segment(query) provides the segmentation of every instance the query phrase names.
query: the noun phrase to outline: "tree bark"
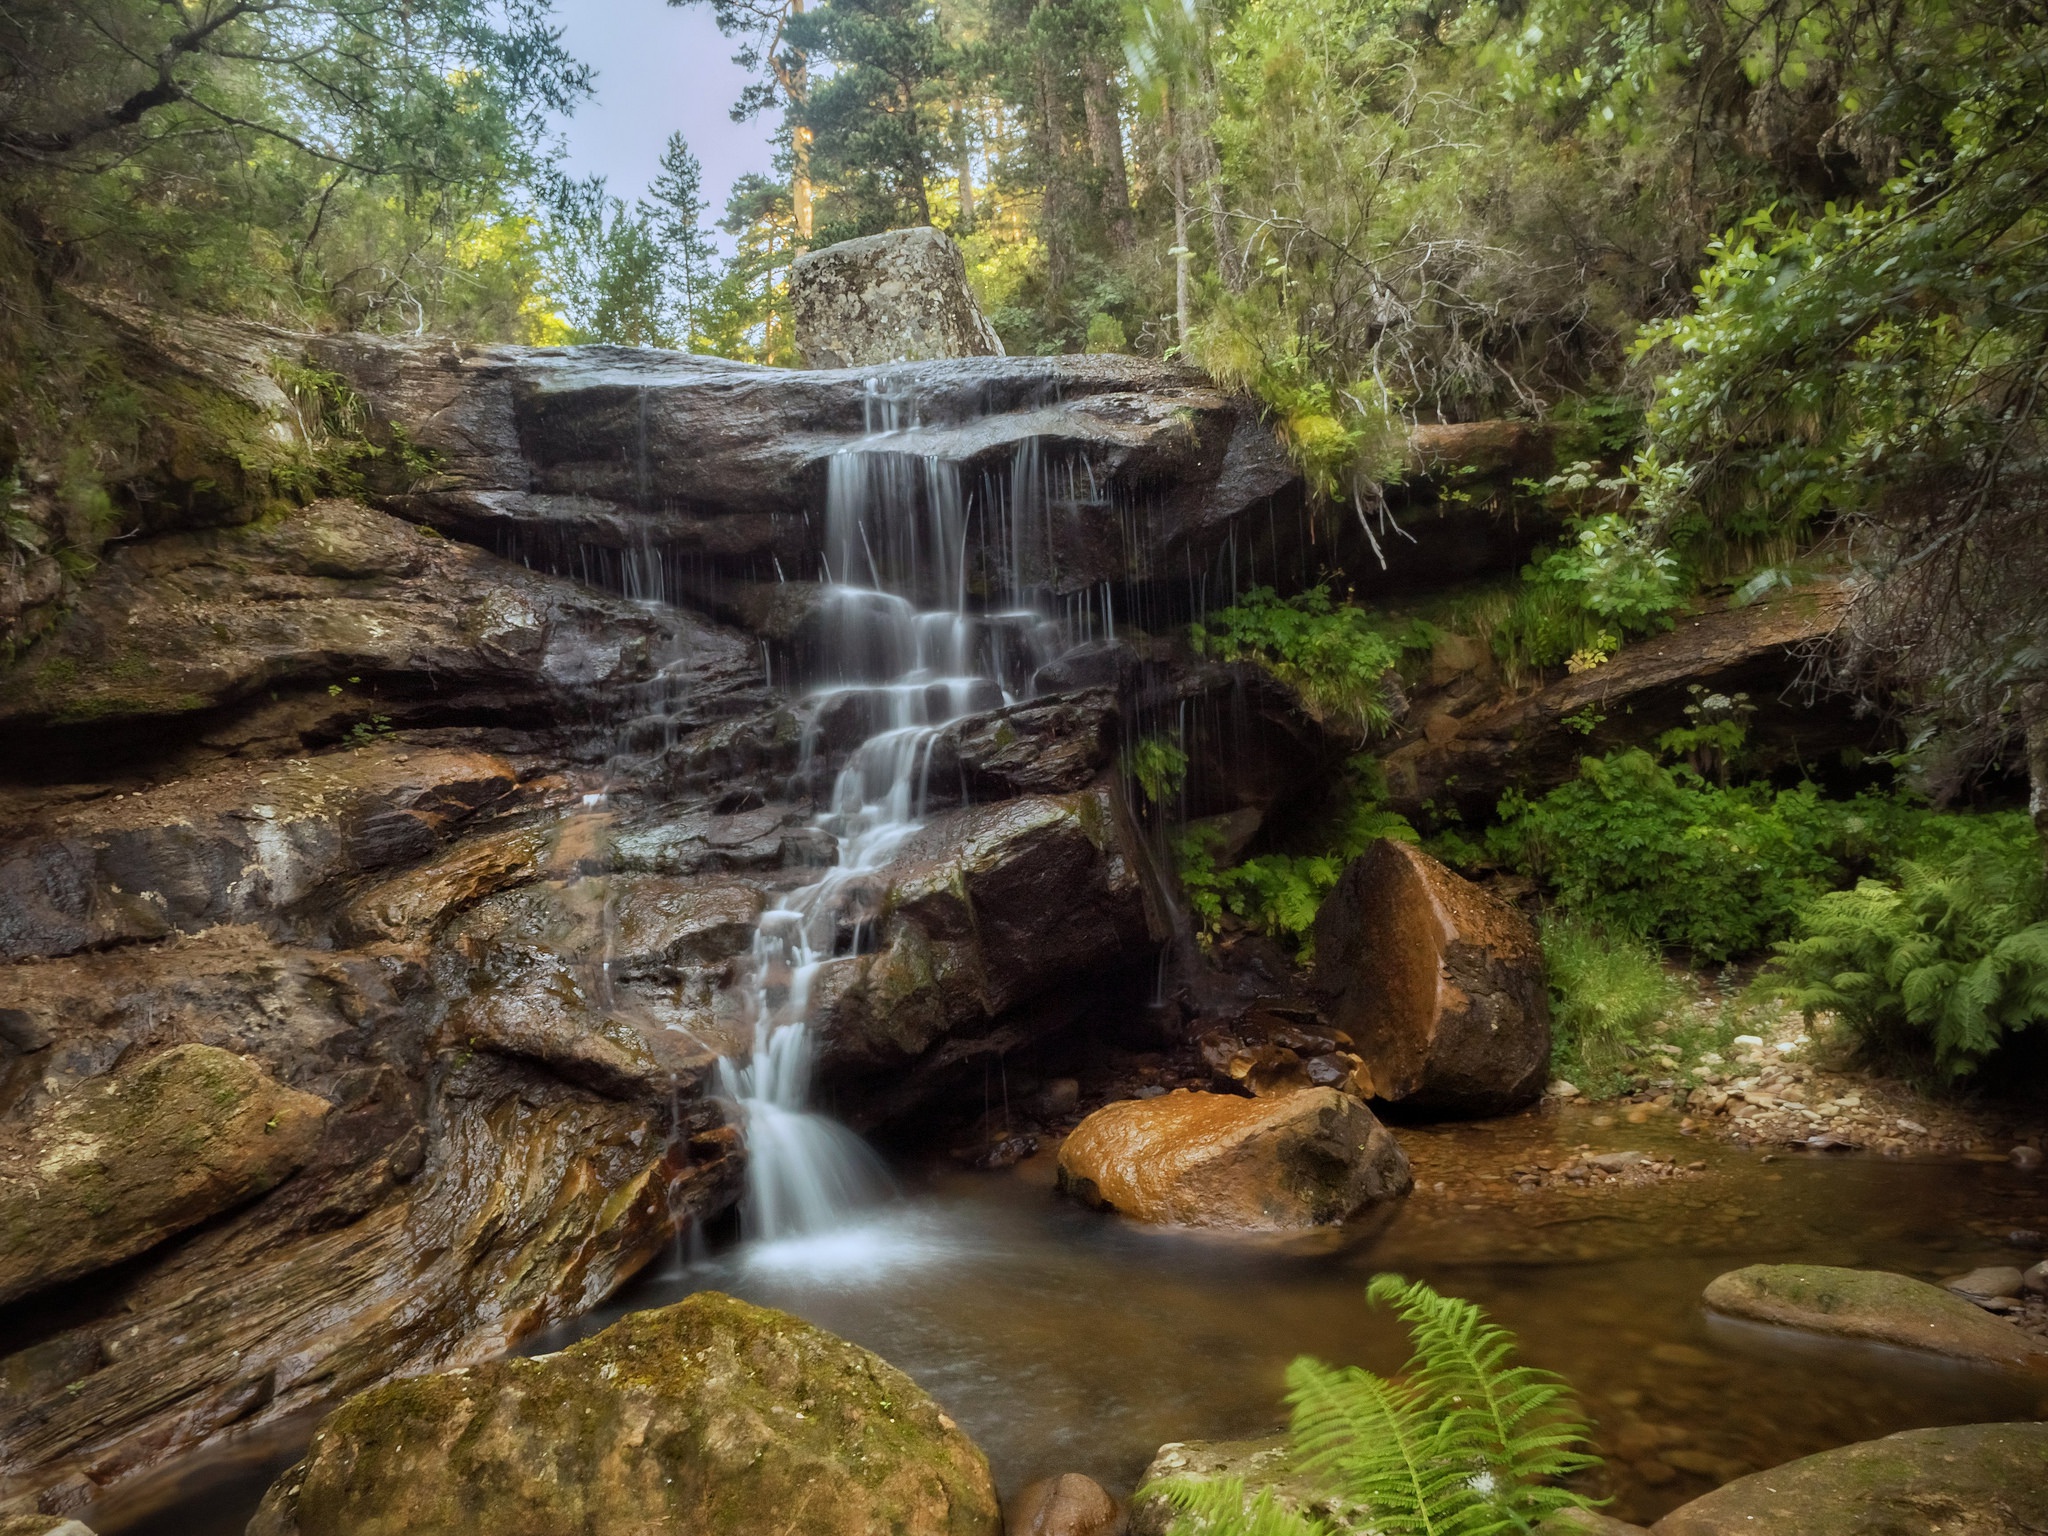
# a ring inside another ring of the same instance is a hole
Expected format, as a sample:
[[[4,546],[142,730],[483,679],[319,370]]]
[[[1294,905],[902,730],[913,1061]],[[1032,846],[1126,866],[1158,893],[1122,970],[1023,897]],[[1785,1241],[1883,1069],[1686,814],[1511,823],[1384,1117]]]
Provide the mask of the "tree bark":
[[[976,216],[972,166],[971,141],[968,115],[962,106],[956,105],[953,111],[954,138],[956,151],[959,212],[956,227],[959,233],[964,234],[972,231]]]
[[[1092,159],[1102,179],[1101,203],[1111,240],[1120,249],[1128,248],[1134,236],[1120,114],[1108,63],[1092,54],[1083,63],[1083,105]]]
[[[2029,809],[2033,824],[2043,841],[2044,853],[2048,853],[2048,683],[2036,683],[2023,690],[2019,704],[2024,734],[2024,746],[2029,782]]]

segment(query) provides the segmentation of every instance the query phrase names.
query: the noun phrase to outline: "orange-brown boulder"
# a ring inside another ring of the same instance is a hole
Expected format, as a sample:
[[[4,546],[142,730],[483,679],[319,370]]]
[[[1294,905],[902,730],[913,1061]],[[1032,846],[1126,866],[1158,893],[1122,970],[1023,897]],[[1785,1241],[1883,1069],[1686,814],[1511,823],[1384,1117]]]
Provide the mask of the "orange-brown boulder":
[[[1409,1164],[1396,1140],[1359,1099],[1323,1086],[1268,1099],[1188,1091],[1109,1104],[1083,1120],[1060,1148],[1060,1187],[1091,1205],[1105,1206],[1137,1219],[1165,1224],[1257,1230],[1290,1230],[1337,1223],[1372,1205],[1405,1195],[1413,1184]]]
[[[1007,1504],[1004,1511],[1006,1536],[1125,1536],[1128,1526],[1125,1509],[1094,1480],[1082,1474],[1068,1473],[1031,1483]]]
[[[1493,1114],[1530,1102],[1541,1093],[1550,1049],[1550,1023],[1541,949],[1533,927],[1523,915],[1407,843],[1384,838],[1348,867],[1318,913],[1314,930],[1317,984],[1331,999],[1330,1022],[1349,1036],[1364,1065],[1356,1076],[1378,1100],[1452,1114]]]

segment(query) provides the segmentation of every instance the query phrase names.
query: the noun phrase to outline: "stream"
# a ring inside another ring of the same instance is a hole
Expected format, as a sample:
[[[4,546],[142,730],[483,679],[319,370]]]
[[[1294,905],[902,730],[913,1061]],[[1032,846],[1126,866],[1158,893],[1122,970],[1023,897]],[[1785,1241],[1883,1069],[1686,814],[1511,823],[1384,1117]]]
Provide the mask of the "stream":
[[[557,1349],[623,1315],[711,1287],[786,1309],[872,1349],[919,1380],[985,1449],[1005,1495],[1041,1476],[1079,1470],[1126,1494],[1164,1441],[1261,1435],[1281,1427],[1282,1370],[1300,1352],[1390,1372],[1405,1356],[1401,1330],[1362,1299],[1370,1275],[1390,1268],[1478,1302],[1521,1337],[1524,1359],[1567,1375],[1594,1421],[1617,1517],[1647,1521],[1735,1475],[1900,1428],[2048,1415],[2048,1385],[1882,1346],[1830,1341],[1705,1316],[1697,1298],[1714,1275],[1750,1262],[1797,1260],[1882,1267],[1935,1278],[2006,1257],[2005,1228],[2048,1225],[2048,1190],[2001,1162],[1805,1156],[1775,1159],[1681,1135],[1667,1125],[1594,1127],[1594,1111],[1576,1108],[1400,1131],[1417,1169],[1418,1191],[1387,1219],[1320,1247],[1146,1229],[1059,1198],[1045,1153],[1003,1173],[976,1173],[933,1160],[898,1163],[903,1196],[821,1235],[737,1244],[692,1262],[659,1262],[601,1309],[527,1347]],[[102,1511],[94,1526],[109,1536],[238,1534],[270,1479],[297,1454],[275,1439],[158,1485],[154,1510]],[[1707,1170],[1650,1186],[1523,1194],[1489,1174],[1579,1146],[1683,1153]]]

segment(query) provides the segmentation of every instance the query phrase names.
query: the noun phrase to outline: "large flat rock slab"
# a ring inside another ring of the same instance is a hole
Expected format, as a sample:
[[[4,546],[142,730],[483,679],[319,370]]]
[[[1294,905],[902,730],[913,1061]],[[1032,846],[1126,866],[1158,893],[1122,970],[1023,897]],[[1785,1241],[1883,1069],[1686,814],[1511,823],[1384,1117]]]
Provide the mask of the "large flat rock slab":
[[[1757,1265],[1724,1274],[1709,1284],[1703,1298],[1707,1307],[1724,1315],[1847,1338],[1897,1345],[1965,1359],[2010,1366],[2034,1366],[2048,1371],[2048,1354],[2039,1340],[1947,1290],[1895,1273],[1810,1265]]]
[[[1811,1456],[1739,1479],[1679,1508],[1652,1525],[1653,1536],[1925,1536],[2032,1536],[2048,1527],[2048,1423],[2007,1423],[1913,1430]]]

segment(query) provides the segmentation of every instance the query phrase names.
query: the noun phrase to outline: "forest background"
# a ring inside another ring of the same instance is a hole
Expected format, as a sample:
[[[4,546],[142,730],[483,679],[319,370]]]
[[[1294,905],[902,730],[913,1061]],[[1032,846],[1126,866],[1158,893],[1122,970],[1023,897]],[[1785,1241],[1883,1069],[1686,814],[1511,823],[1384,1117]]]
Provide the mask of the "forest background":
[[[714,222],[689,145],[672,138],[650,193],[630,204],[562,169],[559,126],[593,88],[538,0],[15,0],[0,17],[0,551],[16,563],[53,556],[76,576],[139,512],[122,502],[123,469],[176,424],[134,388],[67,295],[251,317],[287,326],[445,333],[467,341],[621,341],[792,365],[786,275],[801,250],[897,226],[932,223],[957,239],[983,304],[1011,352],[1127,351],[1185,358],[1262,399],[1323,510],[1377,517],[1410,423],[1515,416],[1549,423],[1560,473],[1528,491],[1571,517],[1488,627],[1509,674],[1594,664],[1698,601],[1747,601],[1826,566],[1857,582],[1827,680],[1900,720],[1897,783],[1936,803],[2016,784],[2048,837],[2048,493],[2040,405],[2048,367],[2048,6],[2023,0],[1445,0],[704,0],[754,81],[733,110],[775,125],[777,174],[742,178]],[[1970,912],[1999,905],[1970,955],[1989,1039],[2048,1016],[2048,895],[2037,841],[2024,864],[1968,876]],[[1307,684],[1373,677],[1400,654],[1332,575],[1313,595],[1217,617],[1215,638]],[[242,469],[307,491],[323,473],[245,444]],[[1953,919],[1906,917],[1912,872],[1887,868],[1885,923],[1912,934]],[[1535,848],[1547,806],[1503,806]],[[1670,797],[1636,767],[1630,808]],[[1727,793],[1681,763],[1685,794]],[[1341,826],[1377,826],[1358,793]],[[1903,972],[1881,1007],[1910,1012]],[[1785,931],[1826,936],[1788,904]],[[1371,723],[1367,694],[1331,706]],[[1739,745],[1738,720],[1698,722]],[[1857,976],[1902,953],[1896,934]]]

